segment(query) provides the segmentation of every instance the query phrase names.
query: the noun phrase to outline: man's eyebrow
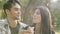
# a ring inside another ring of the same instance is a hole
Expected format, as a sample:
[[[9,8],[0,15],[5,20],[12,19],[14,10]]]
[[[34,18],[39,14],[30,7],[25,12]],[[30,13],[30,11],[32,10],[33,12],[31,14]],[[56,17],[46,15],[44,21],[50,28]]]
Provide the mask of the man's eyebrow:
[[[21,9],[19,8],[13,8],[16,9]]]

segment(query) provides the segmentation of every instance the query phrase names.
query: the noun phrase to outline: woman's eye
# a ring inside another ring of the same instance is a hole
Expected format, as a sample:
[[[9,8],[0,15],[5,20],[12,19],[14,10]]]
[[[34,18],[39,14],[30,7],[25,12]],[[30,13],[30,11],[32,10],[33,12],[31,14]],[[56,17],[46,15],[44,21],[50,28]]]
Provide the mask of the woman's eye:
[[[41,13],[39,12],[35,13],[38,15]]]

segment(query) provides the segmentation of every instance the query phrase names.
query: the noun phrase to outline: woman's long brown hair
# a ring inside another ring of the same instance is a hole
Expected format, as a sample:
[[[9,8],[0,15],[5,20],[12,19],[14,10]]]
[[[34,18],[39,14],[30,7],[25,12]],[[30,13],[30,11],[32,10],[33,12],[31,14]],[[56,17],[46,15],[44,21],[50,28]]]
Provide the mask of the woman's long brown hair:
[[[39,6],[41,7],[38,7],[34,10],[39,9],[40,10],[41,18],[40,30],[40,32],[38,33],[45,34],[52,34],[52,23],[51,16],[50,12],[48,8],[43,6]]]

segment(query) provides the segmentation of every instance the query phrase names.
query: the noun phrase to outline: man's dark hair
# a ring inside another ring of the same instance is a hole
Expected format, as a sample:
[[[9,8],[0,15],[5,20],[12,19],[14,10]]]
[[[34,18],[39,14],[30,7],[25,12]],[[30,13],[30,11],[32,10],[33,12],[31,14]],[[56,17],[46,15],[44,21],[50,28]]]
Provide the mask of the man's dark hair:
[[[10,9],[12,5],[13,4],[17,3],[17,4],[21,5],[18,0],[8,0],[3,6],[4,12],[6,9]]]
[[[18,0],[8,0],[3,6],[4,14],[5,18],[7,15],[5,10],[8,9],[9,11],[12,6],[13,3],[15,6],[15,3],[19,4],[21,7],[21,5]]]

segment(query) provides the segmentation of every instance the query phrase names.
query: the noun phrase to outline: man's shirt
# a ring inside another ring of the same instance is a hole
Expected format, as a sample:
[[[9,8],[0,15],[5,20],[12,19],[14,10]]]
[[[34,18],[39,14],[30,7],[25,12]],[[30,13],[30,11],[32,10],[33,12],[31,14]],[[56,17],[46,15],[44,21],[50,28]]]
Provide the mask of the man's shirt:
[[[11,32],[7,19],[3,19],[5,20],[0,20],[0,34],[8,34],[6,33],[11,34]],[[21,22],[19,22],[19,31],[21,31],[24,27],[29,26]]]

